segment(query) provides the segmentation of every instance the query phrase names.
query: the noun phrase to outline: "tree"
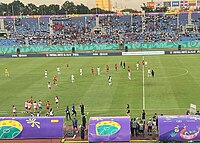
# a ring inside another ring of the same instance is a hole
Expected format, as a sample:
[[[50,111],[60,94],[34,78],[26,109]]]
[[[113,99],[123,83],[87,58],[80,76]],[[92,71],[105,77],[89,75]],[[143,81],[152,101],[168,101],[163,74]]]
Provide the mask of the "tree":
[[[76,14],[77,13],[77,9],[76,5],[72,2],[66,1],[62,6],[60,12],[60,14]]]
[[[60,10],[60,6],[55,4],[52,4],[48,6],[48,15],[57,15],[58,14]]]
[[[8,4],[8,11],[9,15],[22,15],[23,14],[23,10],[25,7],[23,3],[18,0],[17,0],[13,1],[13,2]]]
[[[0,15],[8,15],[8,8],[7,10],[8,5],[4,3],[0,3]]]
[[[27,14],[31,15],[35,15],[39,14],[38,9],[38,7],[32,3],[30,3],[26,6],[26,10],[27,9],[29,13]]]
[[[77,14],[86,14],[90,12],[89,8],[81,3],[81,5],[78,5],[76,6],[77,10]]]
[[[47,15],[49,10],[49,7],[45,5],[40,5],[38,8],[38,13],[41,15]]]

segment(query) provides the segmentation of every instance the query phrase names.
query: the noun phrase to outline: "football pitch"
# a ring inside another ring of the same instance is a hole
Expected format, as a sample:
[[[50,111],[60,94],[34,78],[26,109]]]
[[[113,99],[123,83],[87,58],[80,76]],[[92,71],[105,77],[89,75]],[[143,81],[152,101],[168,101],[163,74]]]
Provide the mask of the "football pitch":
[[[24,102],[29,100],[32,95],[34,101],[42,100],[43,104],[43,111],[42,115],[46,114],[45,104],[47,100],[49,100],[54,111],[54,115],[64,116],[66,107],[69,106],[71,111],[72,104],[75,104],[78,118],[80,118],[80,110],[79,106],[82,102],[85,106],[85,111],[88,117],[91,116],[126,116],[126,104],[130,104],[131,112],[131,117],[140,117],[143,108],[144,108],[148,117],[152,117],[154,113],[161,114],[185,114],[186,111],[191,103],[196,104],[199,108],[200,86],[200,55],[163,55],[161,56],[124,56],[102,57],[80,57],[34,58],[0,59],[0,116],[12,116],[12,105],[16,106],[18,116],[28,116],[24,112]],[[57,86],[52,86],[51,91],[47,87],[48,80],[53,83],[52,79],[54,75],[57,75]],[[155,73],[155,77],[147,77],[147,68],[154,69]],[[141,63],[143,57],[149,63],[143,70]],[[4,77],[4,68],[8,68],[11,77]],[[58,110],[56,107],[55,100],[55,96],[58,96],[60,100]],[[127,67],[131,66],[131,80],[128,80],[128,74]],[[120,62],[126,62],[126,69],[120,68]],[[112,85],[108,86],[108,76],[112,76]],[[56,69],[58,65],[61,69],[61,75],[58,75]],[[47,68],[48,72],[48,78],[44,79],[44,72]],[[137,60],[140,62],[140,68],[137,72],[136,67]],[[97,67],[99,66],[101,70],[101,75],[97,76]],[[75,78],[75,82],[71,83],[71,74],[74,74]],[[106,65],[110,65],[110,70],[106,74]],[[83,70],[83,75],[80,77],[79,70],[81,67]],[[91,70],[93,66],[95,70],[95,74],[93,77]],[[118,63],[118,71],[115,71],[114,65]],[[66,64],[69,64],[69,68],[66,70]]]

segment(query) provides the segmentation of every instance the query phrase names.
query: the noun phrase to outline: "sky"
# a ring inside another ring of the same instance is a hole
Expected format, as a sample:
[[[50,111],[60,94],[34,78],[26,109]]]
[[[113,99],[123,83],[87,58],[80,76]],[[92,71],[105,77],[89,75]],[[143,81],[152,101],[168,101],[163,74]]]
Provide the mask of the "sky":
[[[113,7],[117,7],[116,6],[121,9],[121,8],[125,9],[123,8],[131,8],[139,10],[141,10],[140,7],[143,4],[141,3],[146,3],[148,1],[152,1],[150,0],[112,0],[113,4]],[[31,3],[35,3],[33,4],[37,5],[47,4],[45,5],[53,4],[57,4],[61,5],[67,0],[45,0],[47,1],[43,0],[19,0],[25,4]],[[95,3],[94,1],[96,0],[70,0],[68,1],[72,1],[76,4],[78,4],[82,3],[86,5],[90,8],[94,8],[95,7]],[[1,0],[1,2],[6,3],[10,3],[14,0]]]

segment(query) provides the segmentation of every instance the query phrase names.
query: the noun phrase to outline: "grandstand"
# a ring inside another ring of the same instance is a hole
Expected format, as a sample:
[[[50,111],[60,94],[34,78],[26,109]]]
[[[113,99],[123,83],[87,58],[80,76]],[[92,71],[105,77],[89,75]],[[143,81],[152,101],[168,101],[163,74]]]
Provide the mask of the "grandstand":
[[[40,16],[35,18],[30,16],[24,17],[25,16],[12,18],[10,17],[3,18],[5,28],[8,32],[8,38],[5,40],[1,40],[0,45],[3,46],[31,45],[37,46],[38,45],[63,45],[92,44],[119,43],[123,40],[124,44],[137,42],[141,43],[154,42],[185,41],[189,42],[194,41],[198,41],[200,38],[200,30],[199,26],[200,20],[200,16],[199,12],[190,12],[188,13],[184,12],[174,15],[175,14],[155,13],[137,14],[133,14],[125,15],[121,14],[103,15],[99,14],[98,23],[96,15],[80,15],[75,17],[71,16],[59,16],[55,17],[49,16]],[[94,32],[94,27],[101,28],[106,32]],[[27,39],[23,38],[26,37]]]

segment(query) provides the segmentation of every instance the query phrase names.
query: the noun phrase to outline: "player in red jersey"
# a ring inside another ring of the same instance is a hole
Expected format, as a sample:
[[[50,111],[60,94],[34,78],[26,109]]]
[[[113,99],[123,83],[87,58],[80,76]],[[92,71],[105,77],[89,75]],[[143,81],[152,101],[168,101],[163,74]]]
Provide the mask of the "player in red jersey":
[[[92,75],[94,75],[94,67],[92,67],[91,71],[92,69]]]
[[[145,62],[146,61],[142,60],[142,64],[144,67]]]
[[[115,71],[119,70],[118,69],[118,66],[119,65],[115,64]]]
[[[58,86],[57,85],[56,81],[57,83],[57,79],[56,75],[54,75],[53,80],[53,81],[54,86]]]
[[[31,104],[33,104],[33,99],[31,95],[29,102],[30,101]]]
[[[109,72],[109,65],[106,65],[106,72]]]

